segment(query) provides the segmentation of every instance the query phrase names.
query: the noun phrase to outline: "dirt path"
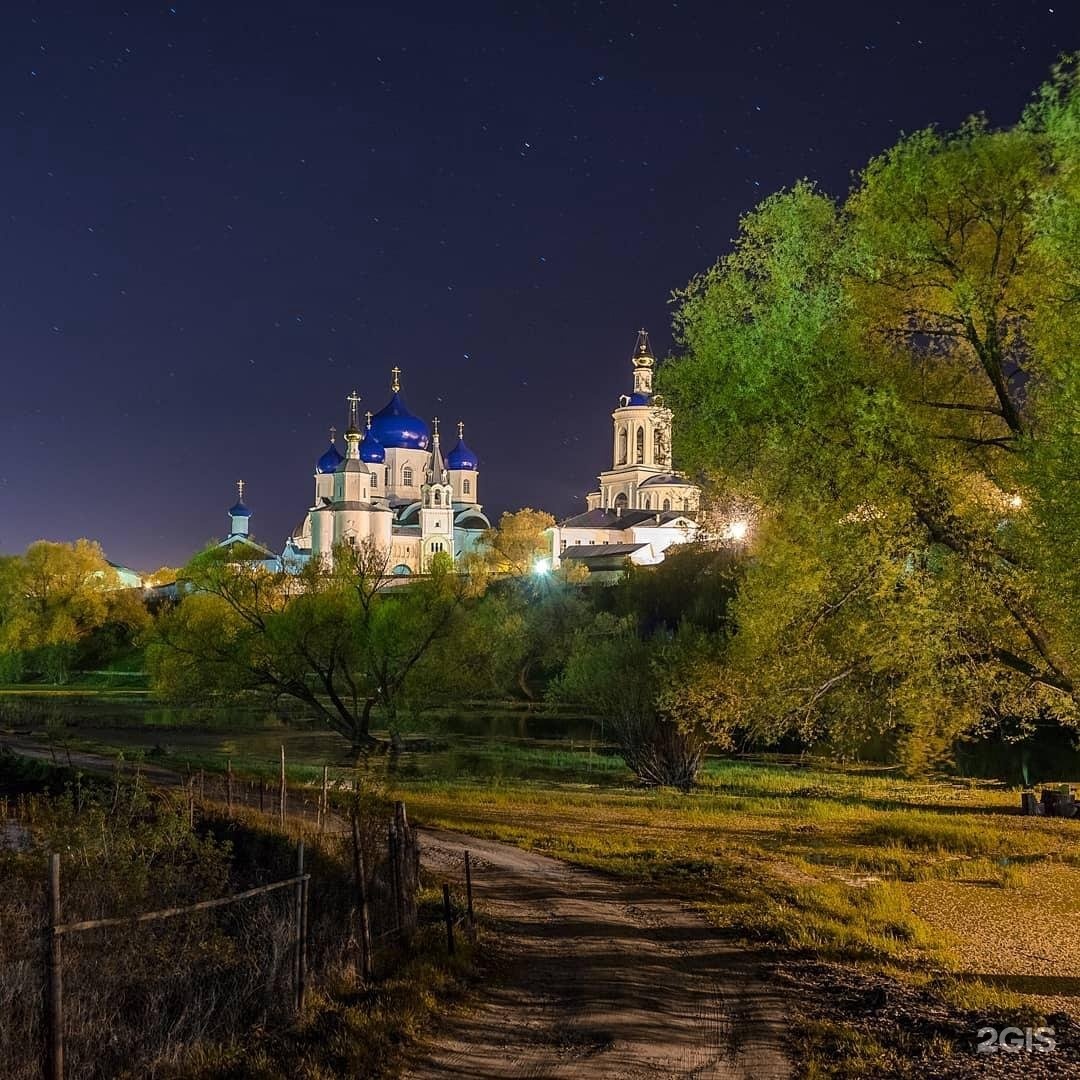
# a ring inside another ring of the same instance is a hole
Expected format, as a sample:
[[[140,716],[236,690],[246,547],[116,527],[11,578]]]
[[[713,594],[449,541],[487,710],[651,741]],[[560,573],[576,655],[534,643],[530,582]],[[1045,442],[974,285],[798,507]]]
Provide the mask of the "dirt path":
[[[421,850],[425,867],[443,877],[458,877],[466,847],[471,851],[475,893],[488,925],[486,948],[495,950],[495,975],[459,1014],[446,1018],[414,1055],[409,1076],[416,1078],[559,1078],[619,1080],[672,1077],[770,1080],[791,1075],[783,1044],[788,1030],[780,990],[767,984],[751,953],[726,943],[705,919],[673,900],[660,899],[638,887],[503,844],[425,828]]]
[[[424,867],[444,879],[461,879],[464,849],[471,850],[475,894],[486,924],[485,950],[493,956],[491,979],[470,997],[468,1007],[445,1019],[412,1054],[408,1075],[416,1079],[558,1078],[618,1080],[677,1078],[708,1080],[779,1080],[792,1074],[784,1044],[790,1029],[780,988],[768,983],[752,952],[727,943],[705,919],[672,899],[658,898],[646,889],[505,844],[439,830],[421,829]],[[116,763],[106,756],[82,751],[57,751],[56,763],[109,772]],[[53,751],[27,739],[0,736],[0,745],[32,758],[53,761]],[[141,773],[150,782],[170,788],[182,780],[172,769],[142,764]]]

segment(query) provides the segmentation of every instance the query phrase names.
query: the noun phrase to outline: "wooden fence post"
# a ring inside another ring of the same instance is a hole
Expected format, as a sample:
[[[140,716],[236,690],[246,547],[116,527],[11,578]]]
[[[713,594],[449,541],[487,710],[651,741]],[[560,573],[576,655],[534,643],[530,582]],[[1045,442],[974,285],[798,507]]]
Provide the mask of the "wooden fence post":
[[[443,883],[443,896],[444,916],[446,925],[447,943],[448,956],[453,956],[455,952],[455,946],[453,928],[453,916],[450,895],[449,884]]]
[[[233,802],[233,775],[231,763],[231,757],[227,760],[226,783],[227,813],[230,818],[232,816]]]
[[[48,1042],[46,1068],[46,1080],[63,1080],[64,1071],[63,1054],[63,1014],[61,937],[56,928],[61,924],[60,859],[58,853],[52,853],[49,858],[48,909],[47,915],[48,929]]]
[[[284,828],[286,820],[286,801],[287,797],[285,759],[285,748],[282,743],[280,753],[280,798],[279,815],[281,828]]]
[[[470,934],[475,934],[475,924],[473,904],[470,852],[467,848],[464,854],[465,877],[467,902],[467,911]]]
[[[322,792],[321,815],[321,819],[325,821],[328,811],[328,766],[324,763],[322,775]]]
[[[400,908],[399,926],[407,935],[415,930],[415,882],[412,834],[408,823],[404,801],[396,801],[394,805],[394,820],[397,843],[396,881]]]
[[[259,809],[260,813],[265,813],[265,808],[266,781],[264,777],[260,777],[259,786]]]
[[[359,909],[359,923],[361,958],[361,974],[365,983],[370,982],[372,974],[372,946],[370,930],[370,919],[366,886],[366,874],[362,847],[360,841],[358,819],[355,810],[352,815],[352,830],[354,873]]]
[[[298,881],[296,885],[295,898],[295,968],[296,1008],[298,1012],[303,1009],[306,977],[306,912],[305,881]],[[304,842],[300,839],[297,850],[297,878],[302,877],[304,873]]]
[[[400,876],[398,868],[399,856],[399,845],[394,824],[391,822],[388,827],[388,856],[395,925],[395,929],[400,936],[403,931],[400,882]]]

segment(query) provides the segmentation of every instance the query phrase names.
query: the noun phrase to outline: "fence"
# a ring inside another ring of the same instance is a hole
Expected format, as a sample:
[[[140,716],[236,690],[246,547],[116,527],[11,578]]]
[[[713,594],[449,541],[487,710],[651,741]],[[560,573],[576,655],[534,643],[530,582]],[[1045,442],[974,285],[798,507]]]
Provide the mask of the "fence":
[[[51,855],[44,889],[30,915],[0,949],[7,970],[0,993],[12,1031],[30,1040],[13,1071],[0,1051],[0,1073],[21,1077],[40,1076],[30,1045],[44,1046],[45,1077],[58,1080],[78,1077],[104,1076],[176,1055],[187,1041],[229,1037],[252,1026],[272,1024],[303,1004],[308,972],[346,968],[369,981],[396,957],[398,943],[408,941],[418,924],[419,848],[402,803],[374,812],[353,812],[343,819],[330,813],[326,782],[314,801],[284,786],[271,801],[264,786],[239,782],[228,769],[224,777],[178,777],[172,792],[158,792],[194,830],[232,839],[257,868],[279,865],[274,879],[225,895],[131,915],[80,920],[71,909],[67,887],[61,904],[60,857]],[[4,825],[25,851],[31,849],[42,802],[24,795]],[[259,829],[258,805],[278,824],[283,806],[290,824],[306,829],[311,846],[294,849],[295,872],[287,873],[287,840],[278,831]],[[81,867],[82,907],[98,906]],[[46,943],[44,965],[33,943],[35,936]]]

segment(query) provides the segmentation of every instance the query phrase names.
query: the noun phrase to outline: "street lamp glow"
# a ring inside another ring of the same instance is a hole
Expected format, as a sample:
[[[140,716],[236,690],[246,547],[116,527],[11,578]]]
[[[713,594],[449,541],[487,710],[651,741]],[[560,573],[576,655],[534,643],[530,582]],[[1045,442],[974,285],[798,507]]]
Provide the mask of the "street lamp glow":
[[[550,573],[551,569],[551,560],[547,558],[540,558],[535,561],[531,570],[535,575],[543,577]]]
[[[727,527],[726,534],[728,539],[738,543],[744,541],[748,535],[750,527],[748,522],[742,519],[738,519],[729,523]]]

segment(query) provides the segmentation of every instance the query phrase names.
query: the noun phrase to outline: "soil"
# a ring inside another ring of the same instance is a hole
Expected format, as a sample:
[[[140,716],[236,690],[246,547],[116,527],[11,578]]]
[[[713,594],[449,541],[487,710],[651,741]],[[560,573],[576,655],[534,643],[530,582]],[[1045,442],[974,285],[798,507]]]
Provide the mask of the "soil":
[[[782,986],[770,982],[758,956],[725,940],[705,919],[677,901],[621,881],[499,843],[442,831],[423,829],[421,847],[424,867],[438,876],[458,883],[454,893],[461,894],[464,850],[470,850],[475,899],[483,914],[484,952],[491,956],[491,970],[463,1010],[445,1018],[413,1054],[406,1075],[420,1080],[457,1077],[637,1080],[647,1078],[698,1078],[774,1080],[793,1074],[785,1043],[790,1033]]]

